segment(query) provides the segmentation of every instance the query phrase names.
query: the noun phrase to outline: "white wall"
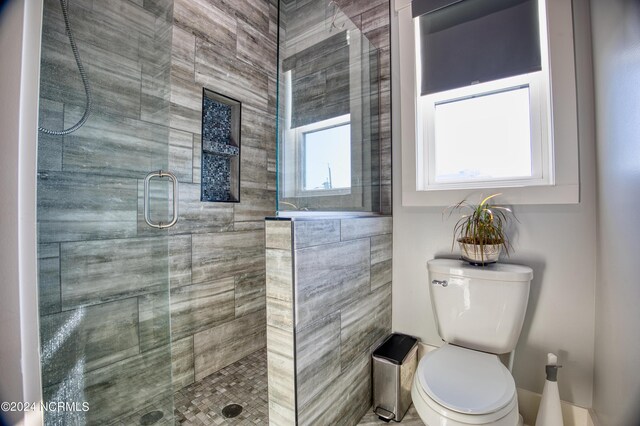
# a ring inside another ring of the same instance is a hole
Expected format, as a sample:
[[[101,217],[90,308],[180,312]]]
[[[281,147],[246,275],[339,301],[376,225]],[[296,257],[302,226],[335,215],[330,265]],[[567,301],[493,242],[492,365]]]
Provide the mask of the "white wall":
[[[640,409],[637,404],[640,399],[640,280],[637,273],[639,256],[637,246],[640,239],[640,145],[640,3],[630,0],[591,0],[596,94],[598,190],[598,272],[596,302],[594,409],[602,425],[613,426],[639,425],[640,421]]]
[[[514,371],[517,386],[536,392],[542,391],[546,353],[551,351],[559,354],[563,366],[559,378],[562,399],[587,407],[591,405],[593,364],[596,243],[595,151],[594,146],[591,51],[588,0],[574,0],[576,23],[576,53],[577,57],[581,184],[581,201],[579,205],[532,206],[518,206],[515,211],[520,221],[513,239],[515,250],[508,262],[526,264],[535,269],[525,323],[517,350]],[[435,256],[451,256],[452,229],[456,219],[443,220],[441,208],[406,208],[401,205],[401,156],[399,138],[399,83],[397,73],[393,73],[392,80],[394,118],[393,123],[393,194],[394,235],[393,258],[393,329],[417,336],[429,344],[440,344],[431,310],[427,282],[426,261]],[[392,70],[398,70],[397,35],[394,27],[392,33]],[[392,16],[392,25],[397,26],[396,16]]]
[[[38,345],[36,266],[35,190],[36,127],[41,9],[41,2],[34,0],[15,0],[7,2],[0,15],[0,117],[1,140],[0,177],[0,309],[0,401],[19,401],[40,402],[40,379]],[[1,413],[10,424],[39,424],[41,419],[40,411],[25,414],[18,412]]]
[[[22,24],[21,20],[22,12],[19,2],[14,2],[8,4],[0,17],[0,50],[2,56],[1,67],[0,92],[2,96],[0,115],[2,122],[2,151],[0,173],[0,196],[3,201],[0,205],[0,230],[2,249],[0,260],[0,271],[2,271],[2,285],[0,285],[0,329],[0,361],[3,365],[0,378],[0,401],[18,401],[22,399],[22,380],[20,360],[20,338],[18,244],[18,123],[19,82],[10,77],[20,75],[21,41],[18,37],[12,39],[9,35],[21,31]],[[18,417],[18,413],[6,413],[10,420],[15,422]]]

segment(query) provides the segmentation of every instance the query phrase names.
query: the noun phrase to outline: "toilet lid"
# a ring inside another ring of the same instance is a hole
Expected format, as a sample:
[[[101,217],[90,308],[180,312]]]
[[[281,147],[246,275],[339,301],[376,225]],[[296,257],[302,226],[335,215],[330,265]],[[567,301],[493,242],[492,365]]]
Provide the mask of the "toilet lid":
[[[500,361],[496,355],[480,352],[447,344],[442,347],[426,354],[420,362],[417,373],[419,382],[423,389],[434,401],[448,409],[465,414],[488,414],[499,410],[507,405],[513,398],[515,394],[515,383],[509,371]]]

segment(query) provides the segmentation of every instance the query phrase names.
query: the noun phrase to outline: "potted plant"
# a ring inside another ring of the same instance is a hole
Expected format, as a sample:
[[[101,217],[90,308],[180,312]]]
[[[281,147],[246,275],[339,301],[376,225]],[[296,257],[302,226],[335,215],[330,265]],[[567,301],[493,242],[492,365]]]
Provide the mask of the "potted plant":
[[[506,232],[506,228],[511,219],[516,217],[509,208],[492,204],[492,199],[500,195],[499,193],[486,197],[478,204],[469,203],[466,199],[450,207],[450,215],[455,211],[462,212],[461,218],[456,223],[454,229],[454,240],[452,244],[452,250],[456,240],[460,247],[462,258],[473,264],[483,265],[493,263],[497,261],[503,249],[508,256],[510,245]]]

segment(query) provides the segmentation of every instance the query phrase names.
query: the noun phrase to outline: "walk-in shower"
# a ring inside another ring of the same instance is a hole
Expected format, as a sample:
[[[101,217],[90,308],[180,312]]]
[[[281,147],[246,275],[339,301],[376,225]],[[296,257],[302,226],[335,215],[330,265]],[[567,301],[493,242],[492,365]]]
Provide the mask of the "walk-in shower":
[[[160,418],[156,424],[173,424],[173,391],[171,370],[170,295],[169,263],[172,246],[168,230],[151,228],[144,222],[144,178],[150,171],[169,170],[169,104],[172,10],[172,1],[137,2],[128,1],[44,0],[42,29],[37,203],[39,275],[39,301],[43,398],[48,402],[88,403],[87,410],[45,411],[45,424],[137,424],[149,412]],[[169,189],[163,181],[151,181],[152,220],[161,221],[168,217]]]
[[[390,208],[389,146],[384,143],[388,130],[388,3],[292,0],[206,0],[44,0],[41,53],[39,123],[38,143],[37,199],[40,351],[43,395],[45,402],[88,403],[88,410],[45,411],[45,424],[219,424],[227,422],[278,423],[278,413],[269,410],[267,389],[273,367],[268,358],[268,333],[265,219],[285,210],[380,213]],[[390,293],[390,217],[373,222],[344,223],[345,253],[356,247],[359,274],[358,291],[365,308],[348,307],[354,315],[369,314],[370,303],[382,303]],[[344,379],[365,371],[363,348],[387,329],[385,325],[345,348]],[[217,117],[202,110],[214,100],[229,119],[213,131]],[[230,143],[220,145],[216,139],[223,131],[232,132]],[[229,183],[226,187],[203,192],[202,184]],[[218,174],[232,170],[232,180]],[[361,405],[366,403],[366,394],[358,393]],[[385,324],[390,311],[383,310]]]

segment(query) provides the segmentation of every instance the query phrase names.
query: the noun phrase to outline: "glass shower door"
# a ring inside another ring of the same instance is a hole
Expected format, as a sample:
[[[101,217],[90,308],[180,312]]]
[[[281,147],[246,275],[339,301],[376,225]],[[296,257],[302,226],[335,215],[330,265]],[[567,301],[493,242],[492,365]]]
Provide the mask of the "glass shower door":
[[[39,255],[39,295],[42,377],[44,401],[51,409],[45,411],[45,424],[173,424],[169,295],[169,231],[149,226],[144,215],[152,224],[171,221],[173,188],[163,176],[150,179],[145,203],[145,177],[152,171],[169,170],[169,105],[172,2],[165,0],[146,1],[44,0],[41,63],[37,206]],[[75,42],[77,53],[72,48],[70,36]]]

